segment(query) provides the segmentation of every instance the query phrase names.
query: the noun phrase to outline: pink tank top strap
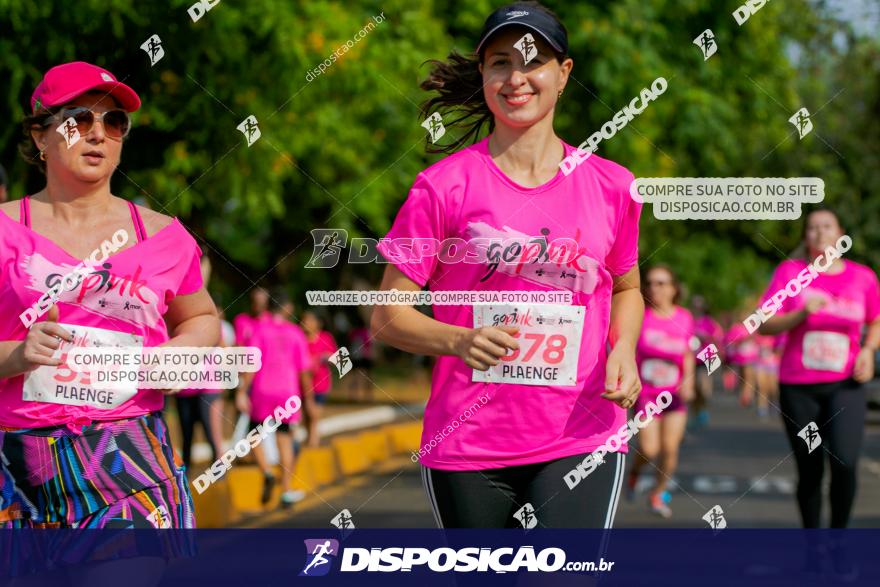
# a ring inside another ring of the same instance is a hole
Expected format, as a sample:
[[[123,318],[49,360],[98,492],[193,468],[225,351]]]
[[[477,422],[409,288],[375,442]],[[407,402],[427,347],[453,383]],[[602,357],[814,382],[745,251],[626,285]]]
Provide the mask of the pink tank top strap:
[[[19,222],[24,225],[30,229],[29,202],[29,195],[25,195],[20,201],[20,215]]]
[[[135,228],[138,241],[141,242],[147,238],[147,234],[140,215],[135,204],[129,201],[128,203],[130,210],[133,223]]]

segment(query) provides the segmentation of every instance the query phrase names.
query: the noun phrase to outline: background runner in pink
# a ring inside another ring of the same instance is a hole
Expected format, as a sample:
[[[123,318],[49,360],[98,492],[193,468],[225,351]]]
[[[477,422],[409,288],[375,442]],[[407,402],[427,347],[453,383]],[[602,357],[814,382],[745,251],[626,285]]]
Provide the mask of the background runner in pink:
[[[301,318],[301,325],[307,337],[314,381],[314,403],[312,411],[307,411],[309,446],[316,447],[320,445],[320,435],[318,429],[318,423],[322,415],[323,406],[327,401],[333,382],[328,360],[338,349],[335,341],[332,335],[323,329],[323,318],[313,311],[304,311]]]
[[[723,329],[717,321],[707,314],[695,319],[694,327],[695,335],[699,338],[701,345],[701,349],[709,344],[714,344],[721,350],[724,333]]]
[[[236,402],[243,413],[249,414],[251,430],[255,429],[270,417],[276,422],[275,439],[278,450],[282,472],[281,483],[281,502],[283,507],[288,507],[304,497],[304,493],[291,490],[290,483],[295,466],[291,425],[299,422],[304,408],[311,415],[313,411],[311,363],[306,336],[299,327],[289,321],[289,317],[293,315],[293,306],[284,292],[279,290],[270,297],[271,314],[254,322],[249,344],[260,349],[262,354],[262,368],[254,374],[246,373],[242,375],[242,383],[237,394]],[[268,463],[263,445],[259,442],[254,448],[254,455],[264,477],[261,501],[265,506],[270,500],[277,480]],[[281,415],[278,407],[290,412],[285,416],[276,418],[275,414]]]
[[[779,379],[781,383],[796,384],[841,381],[852,376],[856,356],[860,349],[862,326],[875,320],[880,314],[880,288],[876,274],[868,267],[847,259],[842,261],[844,270],[839,273],[821,273],[798,295],[784,300],[778,314],[801,310],[809,298],[823,298],[825,305],[789,331],[780,364]],[[797,280],[798,273],[807,267],[807,260],[791,259],[782,262],[777,268],[763,298],[762,303],[793,279]]]
[[[759,354],[759,348],[754,339],[754,336],[749,334],[747,328],[739,321],[732,325],[725,335],[724,344],[726,351],[727,361],[733,365],[752,365],[758,360]]]
[[[648,401],[654,401],[663,390],[677,394],[684,376],[685,360],[692,351],[689,345],[694,333],[694,323],[691,312],[676,305],[671,316],[661,316],[651,306],[646,307],[641,336],[637,348],[637,356],[643,388],[635,408],[641,410]],[[672,409],[686,410],[686,403],[680,403]]]
[[[308,352],[308,343],[302,329],[277,314],[257,322],[250,340],[250,345],[259,348],[262,354],[262,368],[253,375],[253,381],[250,387],[251,410],[250,415],[251,420],[260,422],[273,413],[276,407],[284,405],[291,396],[297,396],[303,399],[303,391],[301,387],[301,373],[310,370],[312,364]],[[300,409],[282,421],[286,423],[297,423],[301,417]]]
[[[659,264],[646,271],[642,284],[646,305],[645,315],[636,353],[643,390],[636,403],[636,418],[647,419],[650,401],[655,407],[649,413],[654,414],[661,408],[662,412],[653,416],[638,434],[639,450],[635,456],[627,481],[628,497],[634,498],[638,477],[645,464],[655,461],[655,484],[648,496],[648,507],[654,513],[666,518],[672,517],[670,505],[671,496],[666,488],[677,467],[680,445],[683,439],[687,420],[687,404],[693,399],[695,386],[695,358],[691,344],[694,337],[694,321],[690,312],[678,305],[681,289],[680,283],[671,268]],[[671,394],[669,401],[659,401],[659,396],[666,393]]]
[[[238,346],[250,346],[250,339],[254,331],[254,324],[260,320],[272,316],[267,310],[269,297],[267,292],[262,287],[254,287],[251,291],[250,296],[251,308],[249,313],[242,313],[236,316],[233,320],[233,325],[235,333],[235,341]]]

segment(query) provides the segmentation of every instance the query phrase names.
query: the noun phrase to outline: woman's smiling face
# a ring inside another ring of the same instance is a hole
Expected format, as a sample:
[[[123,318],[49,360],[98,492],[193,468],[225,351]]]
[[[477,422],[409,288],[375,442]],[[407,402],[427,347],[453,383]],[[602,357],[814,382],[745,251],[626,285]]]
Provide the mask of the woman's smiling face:
[[[565,87],[573,62],[568,58],[559,63],[550,45],[539,34],[531,34],[534,39],[527,64],[520,50],[515,47],[529,30],[521,27],[507,27],[492,38],[486,46],[480,68],[482,74],[484,95],[488,106],[497,123],[513,127],[528,127],[541,120],[553,110],[558,99],[558,93]]]

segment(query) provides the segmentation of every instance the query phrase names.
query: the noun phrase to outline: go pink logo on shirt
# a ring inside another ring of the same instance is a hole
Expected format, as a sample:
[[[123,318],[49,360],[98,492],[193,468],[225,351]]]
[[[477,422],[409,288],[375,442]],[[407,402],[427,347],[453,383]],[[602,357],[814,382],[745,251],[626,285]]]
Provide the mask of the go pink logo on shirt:
[[[158,296],[141,278],[142,268],[139,264],[132,274],[121,276],[112,274],[112,263],[106,262],[89,273],[78,276],[78,282],[72,289],[62,292],[57,299],[61,302],[78,305],[88,310],[107,316],[111,316],[132,324],[145,323],[152,326],[159,320],[159,313],[157,308]],[[39,253],[34,253],[25,263],[26,270],[30,279],[29,288],[41,292],[48,288],[54,288],[69,271],[67,267],[54,263]]]
[[[584,248],[578,244],[581,236],[580,229],[576,231],[575,238],[562,237],[549,240],[550,230],[542,227],[540,237],[531,236],[506,226],[498,229],[484,222],[474,222],[467,225],[470,242],[476,245],[479,258],[485,259],[488,269],[480,281],[484,282],[497,273],[518,277],[537,283],[589,294],[593,293],[599,282],[599,262],[587,255]]]
[[[838,317],[847,320],[860,322],[864,321],[866,313],[866,309],[863,301],[850,299],[840,296],[836,296],[828,293],[822,290],[816,289],[804,295],[806,299],[814,297],[825,299],[825,304],[820,311],[825,315]]]

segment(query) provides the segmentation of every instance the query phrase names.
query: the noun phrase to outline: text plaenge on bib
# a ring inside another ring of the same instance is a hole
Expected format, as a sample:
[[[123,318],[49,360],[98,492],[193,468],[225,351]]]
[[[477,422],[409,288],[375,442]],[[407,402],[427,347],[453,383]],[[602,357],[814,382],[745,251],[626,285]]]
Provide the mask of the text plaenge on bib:
[[[618,164],[594,155],[567,176],[560,172],[541,187],[529,188],[514,183],[494,164],[485,139],[438,162],[419,174],[388,235],[378,246],[380,253],[412,281],[433,291],[571,291],[571,304],[535,304],[512,302],[432,306],[434,318],[441,322],[467,328],[500,324],[519,327],[519,348],[487,372],[475,371],[456,356],[439,356],[433,372],[431,397],[425,410],[422,446],[486,394],[492,398],[450,436],[419,460],[424,465],[446,470],[472,470],[540,462],[592,451],[625,421],[625,411],[603,397],[613,277],[624,274],[636,264],[640,205],[628,195],[632,174]],[[435,255],[417,255],[402,248],[390,250],[386,243],[395,238],[464,242],[462,255],[481,262],[446,263]],[[564,144],[566,156],[573,147]],[[525,421],[530,433],[522,434]]]

